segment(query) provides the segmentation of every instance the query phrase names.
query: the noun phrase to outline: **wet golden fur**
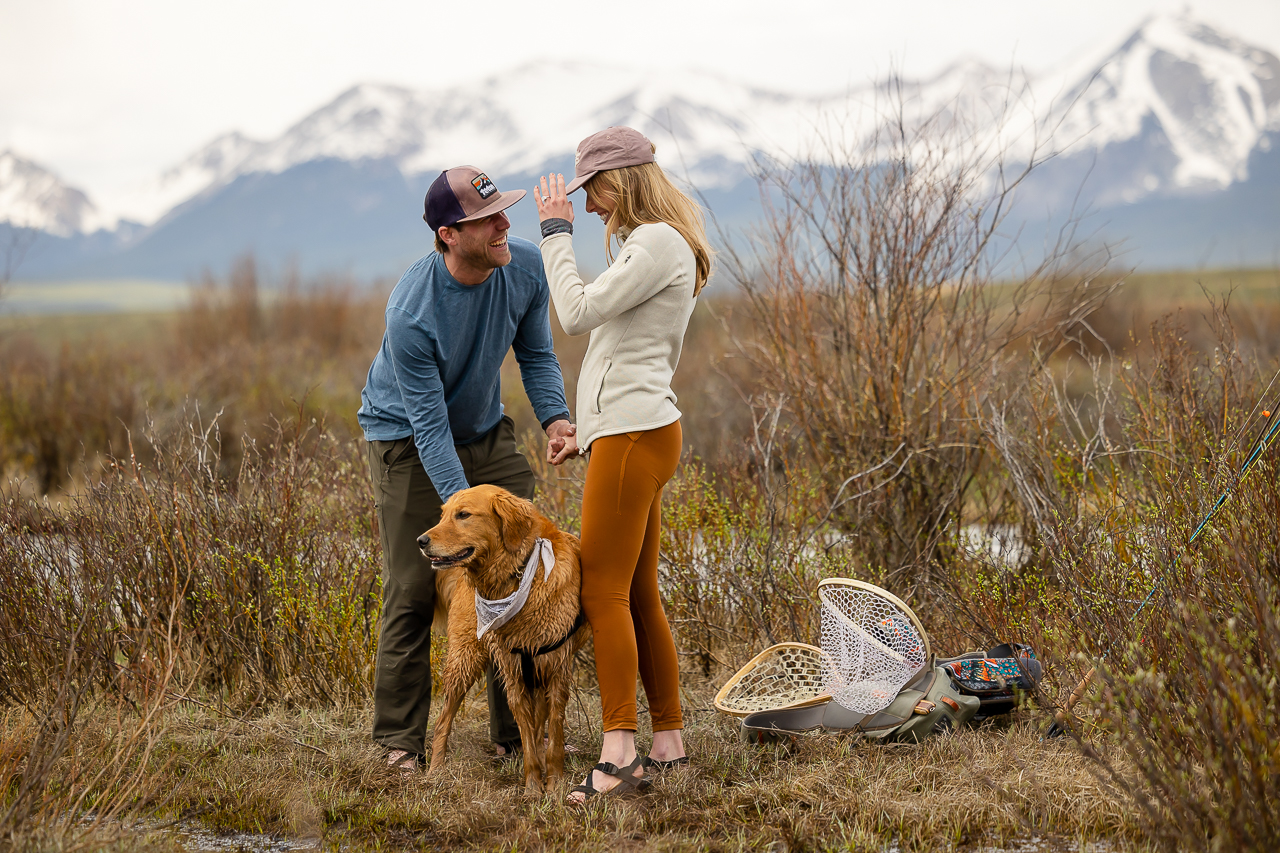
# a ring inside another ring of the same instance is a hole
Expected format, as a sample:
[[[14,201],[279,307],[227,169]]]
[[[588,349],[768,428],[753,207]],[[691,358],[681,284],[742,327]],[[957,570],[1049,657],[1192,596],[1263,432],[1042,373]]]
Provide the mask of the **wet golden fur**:
[[[559,649],[534,658],[539,687],[529,696],[522,679],[519,649],[537,650],[567,635],[579,613],[581,581],[578,538],[560,530],[530,503],[497,486],[482,485],[457,492],[444,504],[441,522],[419,537],[418,544],[437,569],[437,595],[448,601],[447,633],[448,651],[443,678],[444,705],[435,727],[430,768],[433,774],[443,765],[452,721],[466,692],[481,674],[491,656],[506,685],[508,700],[522,739],[526,789],[540,792],[544,781],[551,784],[562,778],[564,758],[564,712],[567,704],[574,656],[587,634],[585,625]],[[477,590],[486,599],[502,599],[517,590],[527,560],[538,537],[550,540],[556,563],[548,578],[539,566],[526,604],[515,617],[478,640],[474,595]],[[544,749],[543,729],[550,735]]]

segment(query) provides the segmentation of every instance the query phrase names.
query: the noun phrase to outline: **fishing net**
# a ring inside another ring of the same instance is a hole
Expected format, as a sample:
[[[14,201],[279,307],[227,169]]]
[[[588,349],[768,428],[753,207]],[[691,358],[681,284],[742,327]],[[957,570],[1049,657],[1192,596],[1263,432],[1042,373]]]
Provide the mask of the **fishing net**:
[[[821,610],[822,687],[843,707],[865,714],[873,714],[886,708],[909,680],[925,666],[929,652],[927,635],[910,608],[886,590],[855,580],[836,578],[821,581],[818,588]]]
[[[799,643],[781,643],[768,648],[751,660],[723,686],[715,698],[714,703],[719,710],[739,717],[758,711],[807,706],[829,700],[831,696],[822,690],[823,677],[822,650],[810,645]]]

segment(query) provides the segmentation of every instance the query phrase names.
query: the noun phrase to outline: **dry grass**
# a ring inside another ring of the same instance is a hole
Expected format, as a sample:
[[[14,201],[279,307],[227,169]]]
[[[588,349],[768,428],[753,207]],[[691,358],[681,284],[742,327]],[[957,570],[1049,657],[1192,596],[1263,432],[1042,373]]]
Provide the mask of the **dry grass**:
[[[1080,840],[1108,839],[1116,850],[1145,849],[1142,832],[1124,795],[1102,779],[1071,742],[1040,743],[1038,720],[1026,715],[1007,727],[968,731],[916,745],[885,746],[832,737],[806,737],[792,750],[753,747],[737,741],[735,721],[712,712],[693,712],[686,739],[694,764],[663,778],[649,795],[627,800],[600,799],[584,811],[563,806],[563,790],[533,799],[522,793],[518,764],[489,762],[483,695],[464,708],[450,763],[439,778],[390,772],[365,734],[369,707],[353,706],[327,711],[274,709],[249,721],[199,705],[179,704],[170,711],[150,763],[151,791],[141,804],[149,822],[191,820],[224,833],[264,833],[341,849],[540,850],[881,850],[891,843],[904,850],[972,849],[1036,835],[1056,837],[1069,850]],[[598,710],[585,694],[570,716],[570,739],[584,751],[568,765],[576,776],[584,775],[599,744]],[[112,726],[99,718],[85,728],[67,765],[90,761],[107,748]],[[135,826],[122,838],[127,847],[149,842]],[[12,715],[5,721],[4,740],[21,735]],[[95,837],[105,841],[110,829],[104,826]],[[165,844],[163,833],[148,843]]]

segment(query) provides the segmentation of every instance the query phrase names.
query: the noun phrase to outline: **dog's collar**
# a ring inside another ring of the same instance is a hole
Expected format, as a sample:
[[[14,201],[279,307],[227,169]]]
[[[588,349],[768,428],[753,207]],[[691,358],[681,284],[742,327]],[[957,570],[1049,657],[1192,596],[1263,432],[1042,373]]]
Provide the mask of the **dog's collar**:
[[[544,543],[550,544],[546,539],[536,538],[532,546],[529,555],[524,559],[517,558],[515,565],[517,566],[524,562],[525,567],[519,571],[512,571],[510,577],[514,578],[519,577],[523,580],[524,575],[529,571],[528,567],[532,562]]]
[[[483,598],[478,591],[474,594],[477,618],[477,639],[481,639],[488,630],[500,627],[517,615],[524,605],[529,595],[539,562],[544,565],[544,580],[549,577],[555,562],[554,553],[549,540],[538,538],[535,542],[524,568],[519,586],[515,592],[501,599],[493,600]]]

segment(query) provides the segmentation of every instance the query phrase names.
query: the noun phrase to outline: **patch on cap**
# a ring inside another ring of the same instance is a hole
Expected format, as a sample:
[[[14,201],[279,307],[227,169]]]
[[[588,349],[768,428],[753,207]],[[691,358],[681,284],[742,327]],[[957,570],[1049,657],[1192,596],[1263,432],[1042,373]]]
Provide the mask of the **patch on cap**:
[[[476,189],[482,199],[487,199],[498,192],[496,187],[484,173],[479,173],[471,182],[472,186]]]

